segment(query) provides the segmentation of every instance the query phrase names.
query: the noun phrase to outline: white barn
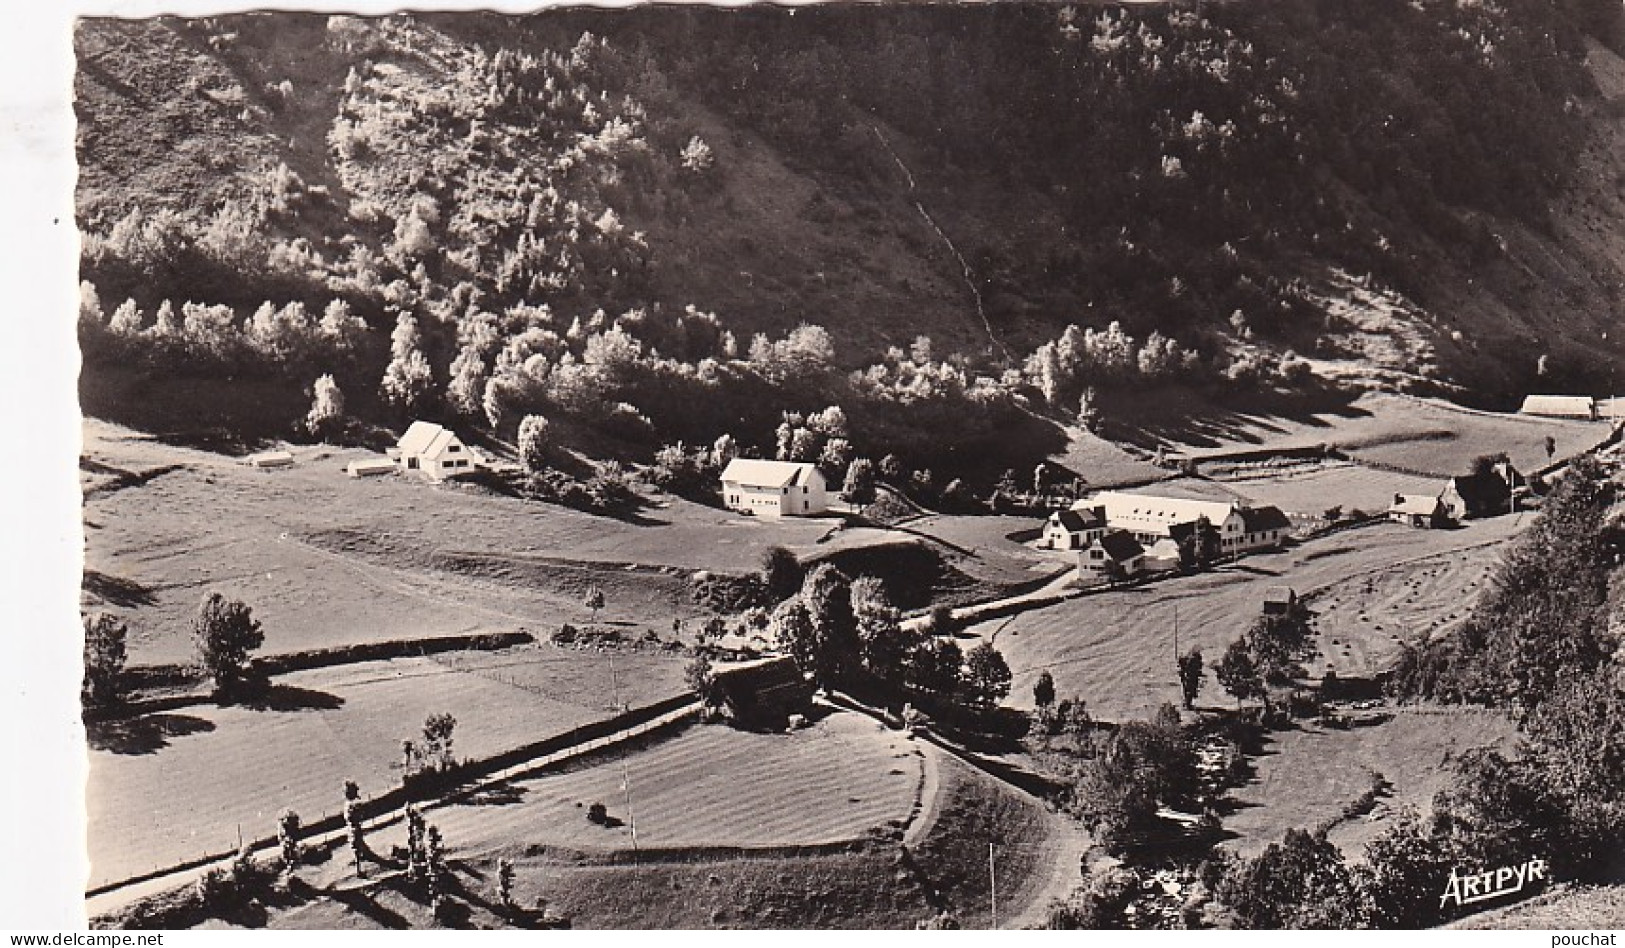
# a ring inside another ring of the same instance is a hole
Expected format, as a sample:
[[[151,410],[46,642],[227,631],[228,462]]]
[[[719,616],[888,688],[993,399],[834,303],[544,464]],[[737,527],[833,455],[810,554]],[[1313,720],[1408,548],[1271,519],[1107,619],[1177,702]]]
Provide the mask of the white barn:
[[[767,517],[816,515],[827,511],[826,482],[816,466],[810,463],[734,458],[721,474],[723,500],[728,508],[743,513]]]
[[[419,471],[436,481],[455,475],[472,472],[477,465],[477,458],[460,440],[455,433],[439,425],[423,421],[415,421],[398,442],[396,464],[401,471]]]
[[[1104,509],[1108,527],[1114,530],[1125,530],[1142,544],[1152,544],[1171,535],[1172,528],[1181,524],[1193,523],[1204,515],[1219,534],[1221,550],[1224,554],[1239,553],[1244,546],[1245,522],[1239,503],[1170,497],[1115,491],[1104,491],[1073,506],[1097,506]]]
[[[1589,396],[1545,395],[1528,395],[1525,399],[1520,410],[1521,414],[1551,417],[1593,420],[1598,418],[1597,402]]]

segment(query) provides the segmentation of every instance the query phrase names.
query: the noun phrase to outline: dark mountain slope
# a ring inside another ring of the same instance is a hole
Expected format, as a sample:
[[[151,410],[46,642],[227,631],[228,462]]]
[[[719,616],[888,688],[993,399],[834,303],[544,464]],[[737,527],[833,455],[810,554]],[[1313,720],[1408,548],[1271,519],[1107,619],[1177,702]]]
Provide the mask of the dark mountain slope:
[[[1622,114],[1616,7],[1579,0],[1378,0],[1112,7],[1047,5],[559,10],[528,17],[434,15],[377,19],[279,14],[133,22],[87,20],[80,25],[81,217],[88,234],[84,269],[107,312],[129,295],[141,308],[125,323],[156,334],[160,300],[229,304],[241,325],[261,301],[319,312],[338,297],[374,328],[341,382],[372,389],[383,368],[384,332],[404,315],[414,321],[430,376],[416,411],[461,377],[473,399],[447,396],[456,411],[476,414],[487,377],[515,378],[521,410],[584,404],[559,385],[605,353],[587,344],[619,321],[642,349],[690,367],[714,359],[725,389],[754,372],[752,409],[700,409],[687,438],[845,397],[839,377],[789,380],[750,353],[755,332],[778,339],[803,322],[828,328],[835,367],[863,367],[926,333],[935,359],[961,352],[966,384],[978,373],[1014,391],[1038,376],[1007,374],[1069,323],[1171,337],[1196,356],[1185,384],[1265,377],[1287,349],[1335,382],[1438,390],[1497,405],[1528,389],[1605,388],[1622,349],[1613,327],[1625,271],[1621,242]],[[653,413],[644,388],[597,390]],[[297,361],[285,371],[302,386],[324,367]],[[1132,372],[1081,379],[1108,389],[1136,381]],[[682,385],[717,385],[708,368]]]

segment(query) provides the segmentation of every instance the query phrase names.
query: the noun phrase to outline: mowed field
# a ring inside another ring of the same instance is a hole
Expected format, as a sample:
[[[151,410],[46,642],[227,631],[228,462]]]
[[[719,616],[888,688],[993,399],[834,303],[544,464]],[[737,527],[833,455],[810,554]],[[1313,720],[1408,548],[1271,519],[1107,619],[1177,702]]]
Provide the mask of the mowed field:
[[[1442,401],[1392,393],[1368,393],[1338,409],[1296,418],[1260,413],[1229,412],[1208,421],[1198,418],[1156,430],[1157,439],[1169,450],[1200,459],[1245,450],[1302,448],[1323,443],[1338,448],[1360,460],[1397,466],[1411,471],[1444,476],[1466,472],[1477,455],[1504,451],[1522,471],[1546,465],[1545,438],[1553,437],[1558,459],[1591,448],[1610,433],[1607,424],[1474,411]]]
[[[583,769],[498,787],[483,802],[426,811],[428,821],[443,831],[450,865],[480,927],[506,924],[489,911],[497,859],[510,858],[515,866],[514,901],[528,907],[542,900],[574,928],[688,928],[910,929],[946,908],[966,928],[990,925],[989,853],[992,843],[1000,925],[1014,927],[1042,921],[1049,899],[1069,891],[1078,878],[1078,844],[1064,817],[935,748],[881,729],[866,717],[836,712],[807,730],[785,735],[746,734],[718,726],[698,725],[628,756],[642,852],[635,860],[629,852],[629,827],[600,828],[587,823],[580,804],[603,790],[612,816],[618,816],[621,765],[613,756]],[[272,928],[404,928],[431,924],[424,907],[376,881],[357,883],[343,859],[301,872],[323,894],[250,922]],[[732,785],[714,780],[698,757],[723,761],[742,776]],[[845,801],[858,792],[888,803],[865,814]],[[375,849],[398,840],[399,827],[368,837]],[[666,826],[673,841],[696,837],[694,844],[654,843]],[[553,785],[566,791],[557,801],[546,800],[541,788]],[[663,785],[651,786],[651,774],[668,776]],[[684,812],[693,812],[694,827],[683,826]],[[907,844],[894,838],[906,823]],[[560,828],[554,810],[574,826]]]
[[[756,734],[723,725],[692,725],[649,746],[607,751],[578,766],[513,778],[456,805],[431,809],[425,814],[458,853],[475,855],[534,846],[582,851],[631,850],[635,822],[637,846],[647,849],[766,848],[824,845],[904,828],[919,807],[923,773],[920,745],[862,715],[835,711],[802,731]],[[588,805],[603,802],[616,826],[598,826],[585,818]],[[380,840],[404,844],[404,829],[398,826],[378,835]],[[630,813],[622,770],[630,780]]]
[[[203,705],[91,726],[87,811],[92,887],[236,846],[239,826],[245,839],[273,833],[277,814],[291,807],[307,822],[341,810],[343,780],[354,779],[369,798],[399,784],[402,739],[418,739],[426,716],[447,711],[456,718],[455,751],[459,757],[478,758],[538,740],[612,715],[613,687],[607,654],[537,645],[491,653],[465,653],[354,664],[281,675],[266,699],[252,706]],[[640,707],[683,692],[681,658],[659,653],[625,652],[614,658],[621,701]]]
[[[1290,514],[1317,518],[1333,506],[1340,506],[1345,514],[1358,510],[1367,513],[1380,513],[1391,505],[1395,494],[1416,494],[1435,496],[1444,488],[1444,480],[1379,470],[1345,462],[1331,462],[1323,464],[1306,465],[1274,471],[1240,471],[1220,477],[1223,485],[1257,505],[1273,505]]]
[[[1267,586],[1288,583],[1302,595],[1323,594],[1336,604],[1318,618],[1321,655],[1307,664],[1318,674],[1329,664],[1342,676],[1370,674],[1394,647],[1390,633],[1405,626],[1420,627],[1463,613],[1483,579],[1481,564],[1495,561],[1496,548],[1518,530],[1518,520],[1506,517],[1475,522],[1465,529],[1426,531],[1385,523],[1322,537],[1277,553],[1252,556],[1209,573],[1167,579],[1139,587],[1088,594],[1010,618],[977,623],[962,634],[994,641],[1014,672],[1010,705],[1031,708],[1031,687],[1042,670],[1052,673],[1060,696],[1083,696],[1095,717],[1111,720],[1147,717],[1163,701],[1179,704],[1180,692],[1174,667],[1176,612],[1180,651],[1197,645],[1211,662],[1254,621]],[[1198,705],[1223,706],[1231,702],[1209,674]],[[1413,570],[1425,578],[1424,589],[1405,585]]]
[[[1224,829],[1237,835],[1223,845],[1248,857],[1283,838],[1289,828],[1313,829],[1329,825],[1328,838],[1353,859],[1363,858],[1364,845],[1383,831],[1406,806],[1425,813],[1434,794],[1445,785],[1452,761],[1470,749],[1493,746],[1509,752],[1517,737],[1514,723],[1499,713],[1478,709],[1428,707],[1387,709],[1367,723],[1344,729],[1328,729],[1307,721],[1296,721],[1291,728],[1268,732],[1262,754],[1252,759],[1255,777],[1229,794],[1239,808],[1224,818]],[[1387,784],[1369,812],[1356,813],[1349,810],[1380,779]]]
[[[686,579],[695,569],[742,572],[758,568],[763,550],[776,544],[809,554],[835,521],[819,519],[770,523],[661,496],[633,523],[500,496],[481,489],[397,476],[352,480],[341,469],[365,451],[295,446],[296,466],[278,471],[254,471],[230,457],[163,444],[145,435],[93,420],[85,424],[86,607],[113,611],[129,624],[132,664],[176,662],[190,659],[189,622],[203,596],[213,589],[248,603],[266,630],[265,653],[523,626],[546,634],[561,621],[587,621],[581,594],[589,584],[604,587],[608,603],[598,617],[668,633],[672,618],[699,615],[687,597]]]

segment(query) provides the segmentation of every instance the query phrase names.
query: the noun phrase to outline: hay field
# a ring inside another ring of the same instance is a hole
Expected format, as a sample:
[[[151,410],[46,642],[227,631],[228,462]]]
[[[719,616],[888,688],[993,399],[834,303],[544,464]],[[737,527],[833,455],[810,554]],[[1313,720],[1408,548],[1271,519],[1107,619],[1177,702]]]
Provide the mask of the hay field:
[[[425,814],[460,853],[483,853],[519,847],[551,847],[587,851],[631,850],[634,821],[639,846],[646,849],[762,848],[824,845],[902,829],[917,808],[922,784],[922,750],[899,732],[884,730],[872,718],[836,711],[804,730],[785,733],[752,733],[721,725],[692,725],[649,746],[608,751],[577,766],[514,778],[456,805],[432,809]],[[616,825],[600,827],[584,818],[588,805],[602,801]],[[404,830],[394,826],[378,838],[404,844]],[[631,781],[631,812],[623,785],[623,766]]]
[[[1497,518],[1460,530],[1420,531],[1387,522],[1325,537],[1277,553],[1252,556],[1209,573],[1169,579],[1139,587],[1090,594],[1016,616],[975,624],[965,634],[994,641],[1014,672],[1010,705],[1031,708],[1031,687],[1041,671],[1050,670],[1060,696],[1082,695],[1095,717],[1113,720],[1148,716],[1163,701],[1178,703],[1180,695],[1174,664],[1174,618],[1177,610],[1180,651],[1197,645],[1210,662],[1258,616],[1265,588],[1287,583],[1303,595],[1325,588],[1335,597],[1337,617],[1320,617],[1324,652],[1334,636],[1340,644],[1308,664],[1318,672],[1329,662],[1341,675],[1366,674],[1389,653],[1393,623],[1439,621],[1468,603],[1482,574],[1472,565],[1494,559],[1494,548],[1514,534],[1518,525],[1513,518]],[[1436,584],[1423,593],[1405,585],[1412,561],[1424,561]],[[1231,703],[1209,674],[1198,704],[1222,707]],[[1367,576],[1394,576],[1365,591]],[[1454,559],[1466,566],[1439,568]],[[1361,623],[1361,613],[1375,620]]]
[[[447,711],[456,717],[455,752],[459,757],[480,758],[611,716],[611,681],[606,655],[536,646],[486,654],[457,654],[340,666],[282,675],[267,700],[250,706],[204,705],[91,726],[87,812],[92,887],[235,846],[240,825],[245,839],[274,832],[277,814],[291,807],[307,822],[341,810],[343,780],[355,779],[368,797],[399,784],[402,739],[417,739],[426,716]],[[681,659],[654,653],[624,653],[615,659],[622,700],[639,707],[683,692]]]

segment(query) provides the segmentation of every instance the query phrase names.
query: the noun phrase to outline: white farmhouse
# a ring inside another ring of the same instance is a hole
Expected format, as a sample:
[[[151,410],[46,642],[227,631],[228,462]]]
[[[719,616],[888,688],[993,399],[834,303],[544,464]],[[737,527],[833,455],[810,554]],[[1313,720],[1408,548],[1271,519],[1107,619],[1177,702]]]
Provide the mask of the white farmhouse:
[[[807,516],[823,513],[827,508],[826,486],[824,478],[815,465],[807,463],[734,458],[721,474],[723,500],[728,508],[743,513],[766,517]]]
[[[415,421],[398,442],[396,464],[403,471],[419,471],[436,481],[459,474],[471,473],[477,465],[475,455],[463,444],[455,433],[439,425],[423,421]]]

